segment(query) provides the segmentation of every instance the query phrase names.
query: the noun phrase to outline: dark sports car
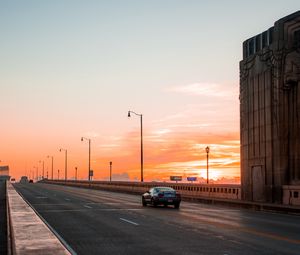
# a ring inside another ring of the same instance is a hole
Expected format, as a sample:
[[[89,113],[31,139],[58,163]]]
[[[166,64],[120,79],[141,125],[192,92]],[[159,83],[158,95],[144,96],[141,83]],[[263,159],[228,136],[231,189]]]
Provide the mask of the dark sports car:
[[[170,205],[174,205],[175,208],[178,209],[180,205],[181,199],[181,195],[174,190],[173,188],[167,187],[154,187],[142,195],[142,204],[143,206],[147,206],[147,204],[151,204],[155,207],[158,205],[166,205],[164,206]]]

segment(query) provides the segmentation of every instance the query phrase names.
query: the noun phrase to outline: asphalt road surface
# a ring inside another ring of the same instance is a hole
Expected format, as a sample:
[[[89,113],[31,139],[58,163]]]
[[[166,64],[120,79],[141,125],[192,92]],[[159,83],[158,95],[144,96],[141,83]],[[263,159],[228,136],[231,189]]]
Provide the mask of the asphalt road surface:
[[[259,254],[300,254],[300,216],[255,211],[195,203],[182,202],[179,210],[172,207],[142,207],[140,196],[118,193],[45,184],[16,184],[15,187],[77,254],[139,254],[143,255],[150,254],[198,254],[236,255]]]

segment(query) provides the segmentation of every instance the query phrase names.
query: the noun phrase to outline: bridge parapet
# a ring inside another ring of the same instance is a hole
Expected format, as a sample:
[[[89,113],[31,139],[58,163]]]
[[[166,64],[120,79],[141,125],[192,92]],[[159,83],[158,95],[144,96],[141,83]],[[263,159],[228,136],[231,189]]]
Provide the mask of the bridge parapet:
[[[215,198],[237,200],[241,200],[241,192],[240,185],[206,184],[175,183],[165,182],[142,182],[144,183],[137,182],[103,181],[76,181],[70,180],[66,181],[62,180],[44,180],[43,182],[49,183],[66,185],[78,187],[92,188],[97,189],[102,189],[112,191],[128,192],[131,193],[141,194],[145,192],[151,188],[155,186],[166,186],[174,188],[176,190],[178,190],[183,197],[194,198],[202,197],[205,198]]]

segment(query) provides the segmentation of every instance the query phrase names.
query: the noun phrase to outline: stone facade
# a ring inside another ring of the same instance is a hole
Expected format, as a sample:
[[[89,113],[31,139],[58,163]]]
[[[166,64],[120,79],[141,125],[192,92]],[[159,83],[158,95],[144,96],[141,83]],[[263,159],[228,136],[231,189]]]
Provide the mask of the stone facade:
[[[282,191],[283,185],[300,185],[300,90],[299,86],[300,82],[300,10],[275,22],[274,26],[266,31],[247,40],[243,44],[243,59],[240,63],[240,114],[241,146],[241,168],[242,200],[282,203]]]

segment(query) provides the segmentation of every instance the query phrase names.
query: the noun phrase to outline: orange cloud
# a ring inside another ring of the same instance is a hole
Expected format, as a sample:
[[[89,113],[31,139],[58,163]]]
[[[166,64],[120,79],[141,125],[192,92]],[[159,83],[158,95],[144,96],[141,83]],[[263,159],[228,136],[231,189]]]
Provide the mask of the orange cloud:
[[[209,162],[210,172],[210,176],[214,178],[231,177],[239,177],[239,133],[221,134],[204,134],[200,136],[198,133],[182,132],[173,133],[166,129],[161,131],[157,131],[146,133],[144,137],[144,178],[149,181],[156,180],[169,180],[169,175],[196,176],[206,178],[206,156],[205,147],[210,146]],[[120,174],[126,171],[131,179],[140,179],[140,132],[131,132],[118,146],[113,148],[113,152],[102,148],[100,153],[102,155],[96,159],[100,162],[106,162],[106,167],[102,164],[106,171],[101,174],[101,178],[107,178],[108,174],[108,162],[113,160],[113,171]]]

